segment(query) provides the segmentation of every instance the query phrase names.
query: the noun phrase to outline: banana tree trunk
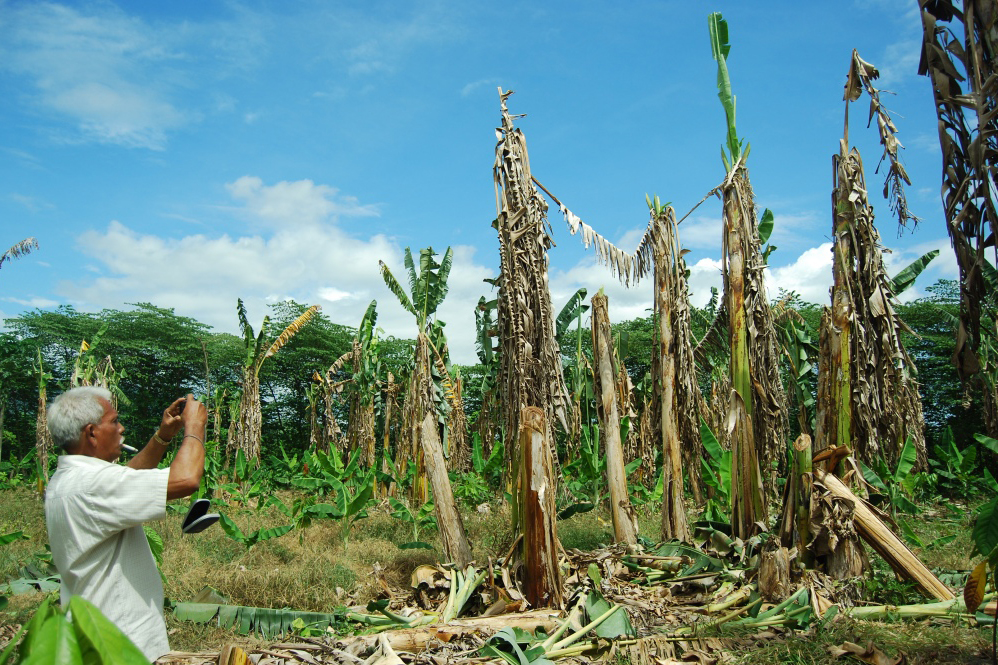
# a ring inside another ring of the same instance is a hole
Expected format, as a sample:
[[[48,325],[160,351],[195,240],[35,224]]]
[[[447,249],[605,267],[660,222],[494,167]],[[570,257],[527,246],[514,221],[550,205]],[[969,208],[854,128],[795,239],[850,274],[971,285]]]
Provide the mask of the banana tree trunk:
[[[44,387],[39,390],[37,419],[36,422],[36,454],[37,458],[40,462],[42,475],[47,486],[49,478],[49,455],[53,447],[53,441],[47,425],[47,414],[46,391]],[[2,430],[0,430],[0,436],[2,436]]]
[[[396,386],[393,373],[388,371],[386,379],[387,384],[384,395],[384,408],[382,458],[382,472],[398,478],[398,468],[390,468],[388,460],[392,450],[391,443],[391,437],[393,410],[395,399]],[[376,494],[380,497],[395,496],[396,486],[395,482],[391,482],[387,487],[381,487],[376,482]],[[397,459],[397,450],[395,457]]]
[[[333,407],[334,405],[335,394],[330,385],[328,379],[323,382],[323,422],[320,449],[328,454],[331,450],[339,448],[339,441],[341,433],[336,419]]]
[[[568,429],[567,416],[570,401],[564,379],[561,355],[555,333],[556,314],[552,307],[548,278],[548,248],[553,245],[546,217],[547,205],[532,181],[525,137],[514,125],[505,103],[510,93],[499,90],[502,122],[493,167],[497,212],[495,224],[500,244],[500,273],[497,315],[501,345],[498,392],[503,404],[504,435],[514,437],[521,429],[520,417],[524,406],[533,405],[545,411],[545,425],[552,428],[545,440],[554,443],[554,426],[556,421],[564,431]],[[507,454],[506,483],[513,480],[514,456]]]
[[[425,455],[422,444],[422,429],[426,414],[432,413],[436,424],[435,408],[431,392],[432,376],[429,342],[424,334],[420,333],[417,338],[415,353],[415,363],[411,373],[408,388],[403,406],[403,426],[402,447],[404,452],[398,456],[399,469],[404,470],[409,460],[415,463],[415,474],[410,490],[410,499],[414,505],[421,505],[429,499],[429,488],[427,482]]]
[[[734,423],[734,429],[729,428],[732,454],[731,480],[732,530],[735,536],[746,540],[758,531],[757,522],[765,523],[767,518],[761,474],[753,429],[753,393],[748,344],[748,324],[745,305],[746,295],[746,275],[751,229],[739,185],[748,186],[743,167],[738,167],[730,185],[723,190],[723,207],[725,274],[727,301],[726,306],[729,317],[730,374],[733,390],[739,398],[729,400],[729,422]]]
[[[247,461],[259,461],[262,432],[262,417],[259,391],[260,387],[259,380],[254,367],[250,367],[243,370],[243,390],[240,398],[239,415],[235,442],[238,449],[242,450]]]
[[[660,350],[652,365],[658,369],[659,400],[658,409],[663,456],[662,540],[677,539],[685,542],[690,540],[684,500],[684,448],[690,452],[686,468],[697,505],[703,504],[699,484],[699,460],[703,452],[699,429],[699,415],[702,398],[695,378],[684,263],[681,256],[675,215],[670,206],[655,221],[655,241],[654,256],[657,312]]]
[[[661,265],[656,255],[657,274],[656,279],[659,319],[659,332],[662,350],[659,365],[660,369],[661,397],[658,410],[661,418],[660,426],[663,455],[663,486],[661,523],[662,541],[675,539],[685,542],[690,540],[684,501],[682,457],[676,410],[676,364],[671,301],[668,275],[669,269],[665,264],[666,256],[661,253]]]
[[[818,394],[819,403],[813,452],[817,453],[832,445],[850,450],[854,450],[853,433],[852,328],[855,315],[849,281],[854,278],[853,216],[848,213],[853,207],[849,198],[852,193],[852,180],[843,170],[847,168],[848,149],[844,138],[840,143],[840,153],[834,160],[836,171],[836,187],[833,198],[834,208],[833,280],[831,309],[823,314],[819,341],[820,349]],[[837,541],[835,548],[827,554],[824,563],[826,571],[835,578],[843,579],[863,574],[866,561],[858,535],[853,531]]]
[[[594,358],[597,364],[597,380],[598,410],[605,448],[607,464],[607,481],[610,498],[610,506],[616,542],[637,544],[636,514],[629,499],[620,431],[620,419],[616,389],[612,340],[608,311],[608,298],[601,292],[592,297],[592,329]]]
[[[528,602],[534,607],[560,607],[562,603],[562,579],[558,561],[560,545],[557,534],[557,515],[555,501],[557,487],[551,452],[552,446],[548,440],[549,428],[543,411],[536,407],[525,407],[520,416],[518,479],[521,506],[519,530],[523,537],[524,583],[523,587]]]
[[[464,569],[472,560],[471,552],[461,516],[456,506],[438,433],[436,413],[429,411],[421,423],[421,441],[425,456],[427,473],[433,492],[434,504],[445,561],[456,564],[459,569]]]

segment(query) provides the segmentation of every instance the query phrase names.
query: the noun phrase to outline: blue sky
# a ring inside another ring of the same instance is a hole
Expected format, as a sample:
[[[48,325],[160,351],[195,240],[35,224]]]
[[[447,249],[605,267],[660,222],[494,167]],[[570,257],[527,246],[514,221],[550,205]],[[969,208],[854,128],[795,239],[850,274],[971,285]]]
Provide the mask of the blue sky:
[[[728,63],[737,100],[739,133],[753,146],[747,163],[760,208],[772,208],[776,218],[768,288],[794,289],[813,302],[826,302],[830,283],[831,159],[843,131],[842,91],[853,48],[881,70],[885,104],[895,113],[910,178],[909,203],[923,223],[901,235],[883,198],[876,131],[865,127],[868,99],[853,104],[850,139],[864,153],[869,189],[890,266],[899,267],[933,247],[944,250],[918,284],[957,276],[940,205],[940,157],[929,81],[917,75],[921,29],[915,1],[783,2],[434,2],[36,2],[0,0],[0,213],[3,249],[30,235],[42,248],[4,266],[0,278],[0,318],[65,303],[89,311],[147,300],[229,332],[236,329],[235,298],[242,297],[255,324],[267,313],[266,304],[286,298],[321,306],[331,320],[356,327],[370,299],[379,300],[379,323],[389,335],[412,336],[415,326],[379,278],[379,258],[403,279],[403,248],[455,248],[450,294],[440,311],[458,362],[474,362],[473,307],[499,269],[492,167],[499,117],[498,86],[516,91],[508,103],[527,139],[533,174],[578,216],[623,249],[632,250],[647,222],[646,194],[658,194],[683,216],[725,175],[719,155],[725,128],[707,30],[707,13],[720,10],[728,21],[732,47]],[[651,284],[625,290],[568,229],[555,206],[550,215],[556,246],[550,253],[552,294],[557,308],[579,287],[606,288],[614,321],[643,315],[651,305]],[[720,205],[712,198],[680,225],[696,305],[720,282]]]

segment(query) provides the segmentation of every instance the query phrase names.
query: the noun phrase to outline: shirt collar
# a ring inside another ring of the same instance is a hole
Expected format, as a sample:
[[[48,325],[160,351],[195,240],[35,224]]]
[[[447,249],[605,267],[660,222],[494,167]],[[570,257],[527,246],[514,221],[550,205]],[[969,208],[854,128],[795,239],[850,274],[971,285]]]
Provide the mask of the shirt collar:
[[[112,465],[112,463],[93,457],[75,454],[63,454],[58,457],[57,467],[60,469],[67,469],[75,467],[82,468],[86,467],[93,468],[99,468]]]

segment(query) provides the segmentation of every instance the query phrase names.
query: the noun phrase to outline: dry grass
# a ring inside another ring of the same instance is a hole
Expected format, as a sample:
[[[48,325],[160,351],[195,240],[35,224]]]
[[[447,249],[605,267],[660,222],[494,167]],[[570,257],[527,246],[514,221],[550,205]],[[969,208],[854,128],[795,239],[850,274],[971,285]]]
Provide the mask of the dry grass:
[[[320,520],[304,531],[260,543],[249,550],[228,538],[218,526],[199,534],[181,536],[180,523],[188,502],[178,502],[166,519],[153,525],[164,541],[163,571],[167,579],[165,593],[174,602],[189,601],[207,585],[222,593],[234,604],[328,612],[345,605],[362,605],[379,594],[378,574],[394,588],[406,588],[413,568],[440,559],[439,540],[434,532],[420,533],[420,538],[434,546],[434,550],[399,550],[397,544],[412,540],[411,526],[391,517],[384,505],[371,510],[368,518],[355,523],[345,551],[338,522]],[[818,635],[786,636],[758,641],[755,649],[737,651],[740,663],[833,663],[826,647],[849,640],[862,644],[871,641],[892,655],[903,651],[912,663],[980,663],[989,650],[990,631],[951,624],[925,622],[887,623],[840,620]],[[9,580],[34,554],[44,552],[47,541],[41,503],[29,488],[0,492],[0,534],[20,529],[32,537],[0,548],[0,575]],[[932,568],[965,570],[970,567],[969,510],[937,506],[920,518],[908,519],[924,542],[955,532],[957,539],[944,546],[915,551]],[[490,514],[466,513],[463,519],[477,559],[505,556],[514,537],[508,507],[493,506]],[[187,651],[214,651],[230,641],[253,645],[260,642],[218,628],[177,621],[166,613],[172,648]],[[559,523],[559,535],[564,547],[589,551],[612,541],[612,530],[608,515],[590,511]],[[222,508],[245,531],[287,523],[286,518],[274,509]],[[24,623],[45,596],[35,593],[11,597],[9,607],[0,614],[0,624]],[[658,538],[660,527],[658,507],[643,506],[638,509],[640,533],[653,540]]]

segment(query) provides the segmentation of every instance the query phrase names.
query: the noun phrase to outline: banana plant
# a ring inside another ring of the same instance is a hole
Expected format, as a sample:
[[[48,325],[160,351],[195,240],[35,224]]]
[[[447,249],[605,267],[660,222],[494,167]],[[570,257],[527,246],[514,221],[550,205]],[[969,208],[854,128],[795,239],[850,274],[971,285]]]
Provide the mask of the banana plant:
[[[290,509],[277,495],[272,495],[264,502],[264,507],[274,507],[291,520],[292,528],[298,531],[300,544],[304,541],[305,532],[316,519],[340,519],[344,516],[334,505],[326,503],[317,503],[314,495],[308,495],[297,498]]]
[[[600,431],[597,425],[582,425],[580,432],[580,444],[577,457],[564,466],[567,490],[577,499],[584,500],[594,506],[599,506],[605,498],[607,493],[606,480],[606,460],[600,451]]]
[[[348,544],[351,527],[355,522],[368,516],[366,509],[372,502],[374,487],[374,469],[367,474],[352,489],[339,481],[335,481],[338,486],[336,498],[334,505],[341,524],[341,534],[345,552]]]
[[[349,397],[349,409],[347,438],[349,450],[362,449],[361,463],[367,467],[375,467],[375,409],[380,393],[378,387],[381,364],[378,337],[376,300],[372,300],[364,313],[353,342],[353,374],[346,386]]]
[[[382,277],[403,308],[415,316],[418,330],[413,369],[403,408],[403,426],[402,449],[396,451],[397,457],[415,459],[417,474],[409,495],[414,502],[423,503],[429,498],[428,480],[433,482],[432,488],[445,559],[464,566],[471,558],[471,550],[454,498],[449,478],[446,473],[435,473],[428,479],[425,471],[427,458],[437,466],[443,466],[448,444],[450,425],[455,425],[453,435],[455,442],[463,441],[465,419],[462,402],[450,376],[449,361],[443,329],[444,323],[434,317],[448,290],[447,281],[453,261],[453,252],[448,246],[439,265],[434,259],[435,253],[431,247],[420,251],[419,271],[417,272],[409,247],[405,251],[405,265],[408,273],[411,299],[384,262],[380,262]],[[437,432],[427,430],[436,427]]]
[[[270,318],[266,315],[256,335],[249,322],[247,312],[242,300],[237,299],[237,314],[243,339],[245,355],[242,366],[242,391],[239,402],[238,417],[229,427],[235,427],[235,444],[252,463],[259,463],[262,431],[262,417],[259,390],[260,386],[259,371],[266,359],[274,355],[289,342],[294,335],[311,320],[320,309],[319,305],[310,306],[290,324],[267,346],[270,328]]]
[[[400,452],[416,461],[418,475],[413,487],[413,498],[423,502],[429,498],[421,443],[414,436],[428,412],[434,412],[439,423],[446,422],[449,405],[444,397],[445,390],[439,376],[434,378],[435,368],[434,355],[441,356],[440,350],[446,348],[446,340],[443,330],[444,322],[436,320],[436,312],[449,290],[447,282],[453,262],[453,251],[448,246],[439,264],[435,259],[436,254],[431,247],[420,250],[418,272],[411,251],[407,246],[404,255],[404,263],[408,276],[409,294],[383,261],[379,262],[383,280],[403,308],[415,317],[418,332],[414,366],[403,407],[404,431],[409,435],[402,438],[405,450]],[[446,365],[448,358],[438,358]],[[447,435],[445,430],[442,440],[446,441]]]
[[[918,507],[907,497],[913,493],[915,475],[914,470],[917,464],[917,450],[910,436],[906,440],[900,455],[895,470],[890,471],[885,460],[881,456],[874,460],[872,468],[860,461],[862,474],[867,483],[878,492],[881,501],[886,500],[890,505],[891,516],[896,518],[897,511],[916,515],[919,511]],[[875,502],[875,495],[870,498]]]
[[[150,662],[143,654],[141,650],[93,605],[79,596],[72,596],[64,609],[52,604],[52,598],[46,598],[29,621],[17,632],[0,655],[0,665],[7,665],[16,646],[19,651],[17,663],[117,663],[121,665],[146,665]]]
[[[425,502],[418,510],[413,511],[407,503],[393,497],[388,499],[392,510],[391,516],[412,525],[413,537],[412,541],[398,545],[399,549],[432,549],[431,545],[420,540],[420,529],[436,528],[436,518],[434,514],[434,505],[432,501]]]
[[[582,323],[583,315],[591,307],[585,301],[587,290],[582,288],[570,297],[557,316],[555,323],[556,330],[555,337],[560,349],[566,349],[569,341],[570,327],[575,323],[575,354],[567,369],[567,384],[574,408],[570,444],[579,440],[582,423],[588,424],[593,418],[592,406],[594,395],[592,367],[582,348]]]
[[[38,390],[38,406],[36,424],[36,444],[38,467],[38,488],[40,496],[43,492],[49,478],[49,457],[54,448],[52,437],[47,424],[47,384],[54,376],[45,370],[40,346],[37,350],[37,365],[32,365],[36,377]]]
[[[260,528],[248,533],[244,533],[226,514],[220,514],[220,525],[227,536],[245,546],[247,550],[251,548],[258,543],[283,536],[289,532],[294,528],[294,524],[289,524],[276,527],[268,527]]]
[[[703,482],[712,490],[705,508],[703,518],[710,521],[720,522],[725,520],[730,503],[732,454],[730,450],[723,450],[716,438],[706,423],[701,420],[701,438],[706,455],[701,458]]]

